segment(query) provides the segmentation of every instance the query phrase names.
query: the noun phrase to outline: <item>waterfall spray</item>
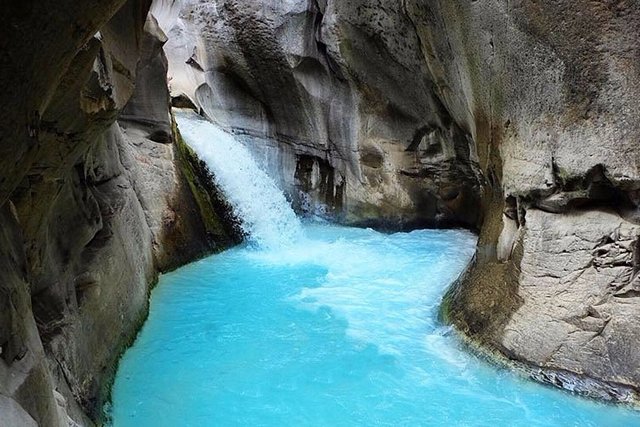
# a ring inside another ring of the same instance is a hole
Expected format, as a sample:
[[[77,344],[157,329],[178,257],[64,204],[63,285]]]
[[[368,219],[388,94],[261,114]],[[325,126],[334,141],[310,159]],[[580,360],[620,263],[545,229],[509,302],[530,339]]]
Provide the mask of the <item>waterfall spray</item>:
[[[303,234],[300,222],[283,193],[268,174],[258,165],[247,148],[231,134],[226,132],[210,122],[189,111],[176,111],[175,116],[182,136],[187,143],[209,167],[216,182],[230,203],[235,213],[241,222],[242,228],[250,242],[261,248],[273,248],[287,245],[299,239]]]

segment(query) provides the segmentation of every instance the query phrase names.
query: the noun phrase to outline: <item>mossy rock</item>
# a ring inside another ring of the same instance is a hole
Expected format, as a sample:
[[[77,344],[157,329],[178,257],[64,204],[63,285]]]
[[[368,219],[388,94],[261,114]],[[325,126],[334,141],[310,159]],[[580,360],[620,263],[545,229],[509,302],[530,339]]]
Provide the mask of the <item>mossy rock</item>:
[[[200,215],[208,237],[219,248],[225,248],[238,243],[242,240],[242,234],[238,219],[235,216],[231,207],[226,201],[222,193],[215,183],[213,175],[204,161],[200,160],[197,155],[186,143],[181,136],[174,119],[172,128],[178,164],[183,175],[187,182],[198,207]]]

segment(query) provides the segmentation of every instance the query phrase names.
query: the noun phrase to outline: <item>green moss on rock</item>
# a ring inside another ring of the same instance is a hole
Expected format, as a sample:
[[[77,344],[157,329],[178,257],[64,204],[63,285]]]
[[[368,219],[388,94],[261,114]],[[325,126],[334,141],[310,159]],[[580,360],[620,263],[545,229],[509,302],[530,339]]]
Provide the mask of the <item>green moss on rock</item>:
[[[198,158],[195,152],[186,144],[181,136],[174,119],[172,126],[174,141],[176,148],[177,162],[183,175],[186,180],[197,205],[204,226],[209,239],[216,244],[217,248],[222,249],[240,242],[242,238],[239,223],[232,210],[213,181],[213,176],[204,162]]]

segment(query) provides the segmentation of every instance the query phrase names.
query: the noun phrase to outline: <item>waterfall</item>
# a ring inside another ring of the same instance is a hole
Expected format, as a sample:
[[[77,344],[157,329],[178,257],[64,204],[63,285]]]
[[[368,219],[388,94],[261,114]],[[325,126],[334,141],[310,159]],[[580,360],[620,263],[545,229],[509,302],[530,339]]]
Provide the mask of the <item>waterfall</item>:
[[[247,148],[231,134],[226,132],[210,122],[190,111],[176,111],[175,115],[181,135],[186,142],[208,166],[216,182],[226,197],[240,221],[244,232],[251,243],[262,248],[271,248],[285,246],[299,239],[302,235],[301,224],[283,193],[274,182],[256,162]]]

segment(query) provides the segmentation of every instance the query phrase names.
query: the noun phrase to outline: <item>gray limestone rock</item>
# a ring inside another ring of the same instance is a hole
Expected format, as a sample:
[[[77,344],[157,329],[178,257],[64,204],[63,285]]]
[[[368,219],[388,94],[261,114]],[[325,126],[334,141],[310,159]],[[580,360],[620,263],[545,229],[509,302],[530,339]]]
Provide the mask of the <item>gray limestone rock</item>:
[[[132,0],[125,2],[103,2],[50,7],[46,11],[10,2],[8,15],[17,34],[0,33],[4,62],[7,57],[17,62],[0,68],[0,80],[4,94],[14,97],[12,83],[25,91],[2,110],[7,120],[0,123],[2,146],[12,152],[1,160],[0,185],[0,424],[10,426],[34,425],[47,426],[91,425],[102,418],[102,408],[119,357],[146,317],[149,291],[158,274],[232,243],[209,195],[196,190],[205,176],[198,176],[180,149],[171,121],[163,44],[166,40],[152,17],[146,20],[149,2]],[[24,73],[14,74],[16,64],[25,66]],[[44,16],[51,22],[39,23]],[[77,33],[66,34],[69,27]]]
[[[348,222],[364,224],[479,226],[481,230],[476,262],[448,298],[449,317],[462,329],[507,356],[547,370],[558,385],[571,375],[613,384],[601,389],[615,398],[628,394],[615,392],[615,387],[640,387],[633,373],[640,371],[633,349],[637,345],[635,265],[627,262],[633,250],[621,251],[622,246],[635,245],[634,224],[638,222],[640,104],[636,101],[640,92],[640,8],[636,2],[538,1],[425,1],[384,2],[380,0],[312,1],[183,0],[154,2],[153,9],[169,39],[165,47],[169,59],[170,91],[175,98],[188,99],[209,119],[247,138],[270,169],[279,176],[297,206],[328,203]],[[614,235],[618,225],[630,233],[622,242],[616,236],[601,249],[595,240]],[[603,259],[592,251],[608,252]],[[596,383],[583,381],[585,390]]]
[[[479,198],[481,178],[472,150],[471,135],[456,124],[438,99],[412,20],[400,3],[365,1],[345,2],[220,0],[201,2],[188,0],[180,2],[156,1],[152,10],[169,39],[165,47],[169,61],[170,90],[174,99],[188,98],[209,119],[244,137],[273,174],[277,176],[297,208],[322,208],[345,222],[401,228],[405,227],[458,225],[475,228],[480,220]],[[319,169],[324,177],[322,186],[313,184]]]
[[[640,74],[637,65],[640,9],[635,2],[604,4],[583,1],[537,2],[413,2],[409,9],[420,33],[430,70],[437,78],[443,103],[460,126],[471,131],[488,187],[484,195],[485,216],[475,263],[448,296],[445,312],[460,328],[506,356],[553,372],[563,372],[561,377],[590,378],[611,385],[601,388],[586,380],[576,390],[600,397],[626,400],[639,390],[640,363],[633,350],[638,343],[634,279],[637,269],[632,255],[637,235],[638,150],[633,146],[640,135],[638,96],[640,88]],[[546,380],[573,389],[570,382]],[[616,297],[619,291],[628,298]]]
[[[8,20],[0,29],[0,89],[5,99],[0,130],[0,407],[14,425],[90,425],[96,419],[118,356],[146,314],[147,292],[158,271],[173,268],[235,239],[223,206],[194,155],[178,140],[167,104],[192,105],[210,119],[245,139],[302,211],[324,206],[327,213],[347,222],[398,227],[460,225],[481,230],[475,262],[445,299],[445,314],[462,330],[506,356],[531,366],[532,377],[599,397],[626,400],[640,389],[638,248],[640,191],[638,142],[640,135],[640,8],[637,2],[463,0],[459,1],[305,0],[155,0],[152,8],[157,21],[147,17],[150,0],[74,1],[10,2],[2,6]]]

